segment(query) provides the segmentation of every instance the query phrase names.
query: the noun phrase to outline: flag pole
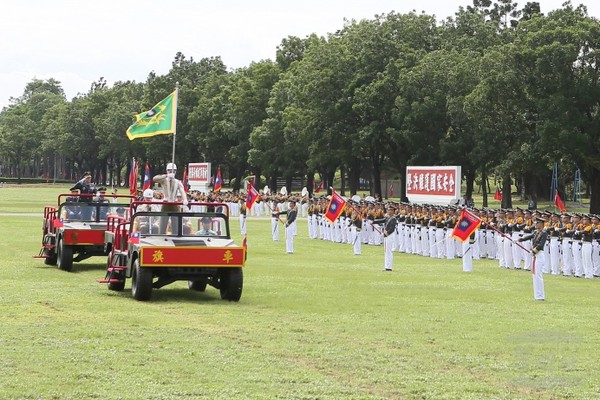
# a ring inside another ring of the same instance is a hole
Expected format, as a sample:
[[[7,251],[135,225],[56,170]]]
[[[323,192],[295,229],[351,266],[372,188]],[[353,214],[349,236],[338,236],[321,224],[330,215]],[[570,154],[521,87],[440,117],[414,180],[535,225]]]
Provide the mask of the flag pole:
[[[279,218],[279,214],[274,212],[273,208],[269,205],[268,201],[265,201],[265,205],[268,207],[271,212],[271,214],[277,214],[277,220],[283,224],[286,224]]]
[[[174,125],[173,137],[172,156],[172,163],[175,163],[175,151],[176,137],[177,115],[178,100],[179,84],[180,83],[176,82],[175,95],[175,106],[173,111]]]
[[[512,239],[512,238],[508,236],[487,222],[482,220],[482,224],[486,225],[488,227],[497,233],[498,233],[503,237],[507,239],[514,244],[524,250],[529,253],[531,253],[531,251],[527,249],[523,246],[513,240]]]

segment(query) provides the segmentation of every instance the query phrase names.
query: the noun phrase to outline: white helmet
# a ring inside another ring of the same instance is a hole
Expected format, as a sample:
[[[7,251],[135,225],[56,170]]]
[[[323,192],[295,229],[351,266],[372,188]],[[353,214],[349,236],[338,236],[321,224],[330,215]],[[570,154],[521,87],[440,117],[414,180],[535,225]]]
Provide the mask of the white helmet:
[[[143,191],[143,197],[146,198],[152,198],[154,193],[152,189],[148,188]]]
[[[167,170],[177,170],[177,167],[175,163],[168,163],[166,169]]]

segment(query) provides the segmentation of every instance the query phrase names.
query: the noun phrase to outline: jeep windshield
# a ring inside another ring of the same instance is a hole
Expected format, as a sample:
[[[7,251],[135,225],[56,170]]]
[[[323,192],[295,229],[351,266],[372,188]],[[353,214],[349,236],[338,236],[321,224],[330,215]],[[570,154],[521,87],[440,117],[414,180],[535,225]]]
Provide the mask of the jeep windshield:
[[[229,227],[225,215],[217,213],[193,213],[171,212],[149,212],[143,211],[134,213],[131,223],[131,229],[132,233],[138,233],[142,236],[159,236],[164,235],[184,237],[195,237],[230,238]]]
[[[109,215],[127,217],[129,209],[129,203],[124,203],[98,202],[72,202],[68,201],[61,204],[59,208],[58,215],[64,222],[75,221],[100,222],[106,222]]]

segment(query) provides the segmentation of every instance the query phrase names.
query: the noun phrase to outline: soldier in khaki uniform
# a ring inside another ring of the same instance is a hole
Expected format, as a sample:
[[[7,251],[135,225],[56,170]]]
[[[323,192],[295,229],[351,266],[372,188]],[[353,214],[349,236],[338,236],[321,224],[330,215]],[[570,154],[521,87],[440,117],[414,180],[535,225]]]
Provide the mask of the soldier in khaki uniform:
[[[157,175],[153,177],[153,182],[159,183],[162,189],[164,202],[177,202],[179,198],[183,200],[183,204],[187,206],[187,196],[183,184],[175,176],[177,169],[176,163],[168,163],[166,169],[166,174]],[[176,212],[181,210],[180,206],[175,204],[164,204],[161,209],[161,211],[171,211]],[[160,232],[166,233],[169,220],[169,217],[162,217],[160,224]],[[178,231],[178,218],[171,218],[171,232],[176,235]]]

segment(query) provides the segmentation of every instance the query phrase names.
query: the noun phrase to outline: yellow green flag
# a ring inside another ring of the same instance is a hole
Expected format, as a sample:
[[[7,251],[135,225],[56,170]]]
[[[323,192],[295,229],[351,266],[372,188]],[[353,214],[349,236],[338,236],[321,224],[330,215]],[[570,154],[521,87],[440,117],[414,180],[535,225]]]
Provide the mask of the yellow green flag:
[[[177,101],[177,90],[155,105],[151,110],[136,115],[136,122],[129,127],[126,132],[127,136],[131,140],[165,134],[174,134],[176,127]]]

